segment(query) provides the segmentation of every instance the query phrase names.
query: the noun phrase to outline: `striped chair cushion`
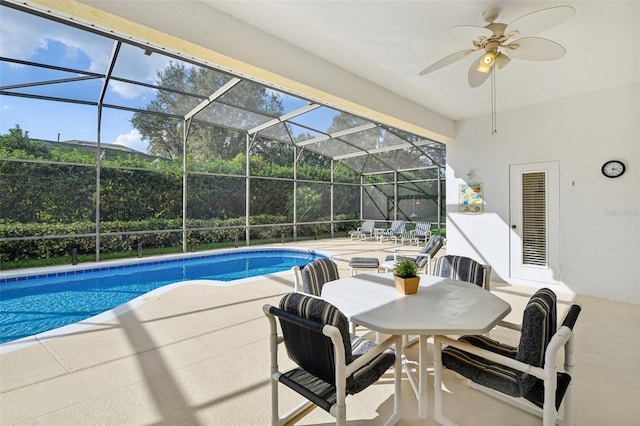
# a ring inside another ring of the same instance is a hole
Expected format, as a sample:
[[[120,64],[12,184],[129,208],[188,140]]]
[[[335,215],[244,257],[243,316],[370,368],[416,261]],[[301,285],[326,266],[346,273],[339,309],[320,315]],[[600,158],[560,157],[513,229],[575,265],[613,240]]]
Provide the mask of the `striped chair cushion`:
[[[474,382],[509,395],[516,397],[522,396],[521,392],[518,386],[517,371],[513,369],[487,360],[483,358],[466,352],[457,348],[447,347],[442,352],[442,361],[444,366],[455,371]],[[465,341],[464,337],[458,340]]]
[[[544,367],[545,352],[547,347],[557,328],[557,310],[556,303],[557,301],[555,293],[549,289],[544,288],[537,291],[528,303],[525,309],[523,317],[520,341],[516,358],[519,361],[539,367]],[[521,373],[521,385],[523,389],[523,394],[527,392],[534,386],[538,379]]]
[[[421,237],[429,236],[430,235],[431,223],[429,222],[416,222],[416,224],[414,232],[415,235]]]
[[[492,352],[500,354],[539,367],[543,367],[546,348],[555,331],[556,325],[556,295],[550,290],[545,288],[537,291],[530,299],[523,314],[522,331],[518,348],[495,341],[485,336],[463,336],[459,340]],[[539,380],[535,377],[471,354],[457,348],[447,347],[442,352],[442,363],[448,368],[453,370],[475,382],[506,394],[516,397],[520,397],[532,390]]]
[[[375,226],[375,222],[373,221],[364,221],[362,225],[359,229],[349,231],[349,235],[371,235],[374,231]]]
[[[416,256],[416,263],[420,268],[424,267],[427,262],[430,258],[434,258],[435,254],[441,249],[444,243],[444,239],[441,235],[436,235],[428,240],[428,241],[424,248],[420,251],[420,255]]]
[[[398,236],[404,233],[406,228],[406,221],[402,220],[395,220],[397,221],[393,221],[389,229],[385,230],[381,232],[381,235],[388,236]]]
[[[353,268],[379,268],[379,260],[376,258],[359,257],[355,257],[350,260],[349,266]]]
[[[336,263],[329,259],[318,259],[304,266],[301,271],[301,275],[303,286],[303,291],[308,294],[320,296],[323,285],[327,282],[339,279],[339,272]]]
[[[393,364],[395,360],[395,352],[391,349],[387,349],[375,358],[373,361],[356,371],[351,377],[347,378],[346,390],[348,394],[354,394],[363,390],[371,384],[377,381]],[[375,347],[376,343],[356,335],[351,335],[351,341],[352,353],[354,360],[366,353]]]
[[[478,262],[468,257],[452,255],[446,255],[437,259],[434,268],[433,274],[437,276],[469,282],[477,285],[483,288],[484,282],[485,268]]]
[[[333,305],[321,299],[300,293],[290,293],[282,298],[280,304],[280,309],[299,316],[306,319],[323,324],[331,325],[339,329],[343,337],[343,344],[345,345],[346,359],[347,364],[353,360],[349,333],[349,323],[345,316]]]
[[[330,388],[334,386],[335,372],[332,349],[333,345],[328,344],[331,351],[327,352],[318,351],[318,345],[312,344],[311,339],[320,338],[329,343],[330,339],[318,333],[305,333],[301,340],[295,343],[286,338],[291,337],[286,331],[284,326],[283,331],[289,355],[301,368],[294,369],[285,374],[284,383],[291,387],[292,381],[310,390],[315,389],[314,393],[320,392],[324,399],[335,401],[335,395],[331,396]],[[317,323],[335,326],[340,330],[345,350],[345,359],[347,365],[376,346],[374,342],[358,336],[349,334],[348,322],[345,316],[334,306],[324,300],[300,293],[292,293],[283,297],[280,303],[280,309]],[[395,355],[393,349],[387,349],[379,355],[371,362],[358,370],[351,376],[347,378],[346,388],[347,394],[354,394],[359,392],[375,382],[395,362]],[[328,372],[326,364],[328,360],[331,365]],[[319,371],[315,366],[325,364]]]

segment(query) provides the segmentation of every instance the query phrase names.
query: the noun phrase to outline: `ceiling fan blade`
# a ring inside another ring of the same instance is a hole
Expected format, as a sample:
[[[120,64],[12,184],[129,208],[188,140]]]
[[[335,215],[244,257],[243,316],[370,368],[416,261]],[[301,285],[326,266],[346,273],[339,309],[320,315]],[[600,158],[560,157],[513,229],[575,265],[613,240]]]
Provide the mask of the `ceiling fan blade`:
[[[498,53],[495,59],[495,63],[501,70],[509,64],[511,60],[508,56],[503,53]]]
[[[468,79],[469,85],[473,88],[477,87],[483,84],[493,70],[493,67],[488,73],[481,72],[477,70],[479,64],[482,59],[482,57],[476,61],[472,63],[468,73]]]
[[[517,31],[519,36],[533,35],[542,32],[551,28],[566,20],[575,13],[575,9],[570,6],[557,6],[530,13],[520,17],[509,23],[505,32]]]
[[[471,53],[478,49],[468,49],[462,51],[456,52],[441,59],[432,64],[428,67],[423,70],[418,74],[421,76],[437,70],[453,63],[457,61],[462,59]]]
[[[460,25],[449,28],[449,32],[466,40],[474,40],[482,36],[488,38],[492,36],[493,33],[494,32],[485,27],[469,25]]]
[[[514,41],[506,46],[505,49],[512,58],[528,60],[545,61],[555,60],[560,58],[565,55],[566,49],[558,43],[547,39],[536,37],[526,37]]]

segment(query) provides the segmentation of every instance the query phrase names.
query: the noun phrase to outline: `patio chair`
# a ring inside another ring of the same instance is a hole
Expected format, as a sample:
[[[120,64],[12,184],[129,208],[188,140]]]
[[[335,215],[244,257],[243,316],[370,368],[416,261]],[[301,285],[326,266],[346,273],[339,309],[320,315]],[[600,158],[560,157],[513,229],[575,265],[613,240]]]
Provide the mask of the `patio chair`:
[[[340,278],[337,264],[333,260],[326,258],[314,260],[301,268],[297,266],[292,267],[292,272],[294,275],[294,291],[305,293],[319,297],[321,295],[322,287],[326,282],[336,280]]]
[[[421,242],[425,242],[430,238],[431,234],[431,224],[432,223],[428,222],[419,221],[415,223],[415,228],[407,233],[401,234],[401,243],[404,244],[406,238],[410,243],[414,241],[418,247]]]
[[[317,259],[301,267],[295,266],[291,268],[294,278],[294,291],[310,294],[319,297],[322,291],[322,287],[326,282],[336,280],[340,278],[337,264],[331,259],[324,258],[322,259]]]
[[[388,255],[382,265],[386,273],[393,269],[398,259],[409,259],[415,262],[417,266],[427,274],[431,274],[431,266],[432,260],[444,244],[444,237],[437,235],[428,240],[424,247],[418,251],[414,249],[403,248],[395,250],[393,255]]]
[[[405,232],[406,226],[406,220],[394,220],[389,228],[378,233],[381,243],[386,239],[393,239],[395,243],[399,237],[400,238]]]
[[[454,255],[446,255],[437,259],[433,268],[433,275],[458,280],[469,282],[477,285],[488,290],[490,289],[490,282],[491,266],[479,263],[473,259],[467,257]]]
[[[307,413],[314,404],[334,416],[338,425],[346,424],[346,396],[357,394],[376,382],[393,364],[395,389],[393,419],[397,420],[400,416],[401,370],[401,357],[396,355],[401,350],[399,337],[391,337],[378,344],[348,332],[348,322],[345,316],[334,306],[324,300],[299,293],[290,293],[281,299],[279,308],[265,304],[263,309],[270,323],[271,380],[271,425],[287,424]],[[281,418],[279,412],[279,383],[290,388],[308,400]],[[278,361],[278,348],[281,343],[285,345],[288,356],[297,365],[291,371],[280,372]],[[279,320],[282,335],[278,334],[276,316]]]
[[[336,280],[340,278],[337,264],[331,259],[324,258],[313,261],[302,267],[296,266],[292,267],[292,272],[294,276],[294,291],[297,293],[304,293],[318,297],[321,297],[322,287],[327,282]],[[352,322],[350,328],[352,333],[355,333],[356,324]]]
[[[570,308],[560,328],[556,333],[556,295],[550,290],[545,288],[537,291],[530,299],[524,311],[519,345],[516,347],[504,344],[484,336],[463,336],[456,340],[442,336],[436,336],[434,340],[435,396],[435,417],[439,424],[451,423],[442,413],[442,365],[469,379],[470,386],[489,394],[528,412],[542,417],[544,426],[555,425],[558,417],[558,411],[564,397],[563,425],[571,425],[572,421],[570,386],[573,363],[572,359],[573,343],[573,328],[581,309],[580,305],[574,304]],[[558,352],[564,347],[564,371],[559,372],[557,366]],[[447,345],[445,349],[441,349],[443,344]]]
[[[362,224],[362,226],[355,230],[348,231],[352,242],[355,236],[356,237],[363,240],[374,237],[375,227],[375,221],[371,220],[366,220]]]

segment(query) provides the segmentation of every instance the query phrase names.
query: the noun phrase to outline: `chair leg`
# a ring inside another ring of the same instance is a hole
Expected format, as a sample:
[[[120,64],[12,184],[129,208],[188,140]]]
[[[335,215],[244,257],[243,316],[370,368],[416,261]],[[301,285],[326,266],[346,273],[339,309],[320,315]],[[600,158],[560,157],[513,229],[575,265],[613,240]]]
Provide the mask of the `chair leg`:
[[[271,381],[271,426],[275,426],[279,425],[279,416],[278,387],[278,383],[272,376]]]
[[[396,358],[394,364],[394,410],[392,415],[385,423],[385,425],[395,425],[401,418],[401,394],[402,364],[402,336],[395,336],[395,345]]]
[[[436,335],[434,338],[434,418],[439,424],[443,424],[444,418],[442,411],[442,346]]]
[[[564,396],[563,403],[564,407],[563,418],[563,425],[568,426],[573,426],[572,401],[572,382],[570,382]],[[573,372],[573,357],[574,339],[570,338],[565,345],[565,351],[564,368],[565,372],[572,376]]]
[[[444,416],[443,412],[442,403],[442,343],[438,340],[438,336],[434,336],[434,418],[439,425],[448,426],[457,426],[455,422]]]

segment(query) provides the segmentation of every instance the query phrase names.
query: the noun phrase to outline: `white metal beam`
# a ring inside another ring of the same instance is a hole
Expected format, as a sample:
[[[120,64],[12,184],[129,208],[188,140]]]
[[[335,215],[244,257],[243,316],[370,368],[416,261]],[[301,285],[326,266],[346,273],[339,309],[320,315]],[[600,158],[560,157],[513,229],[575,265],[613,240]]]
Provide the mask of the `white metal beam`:
[[[183,119],[188,120],[190,119],[225,93],[241,81],[241,79],[234,77],[225,84],[219,89],[186,114]]]

